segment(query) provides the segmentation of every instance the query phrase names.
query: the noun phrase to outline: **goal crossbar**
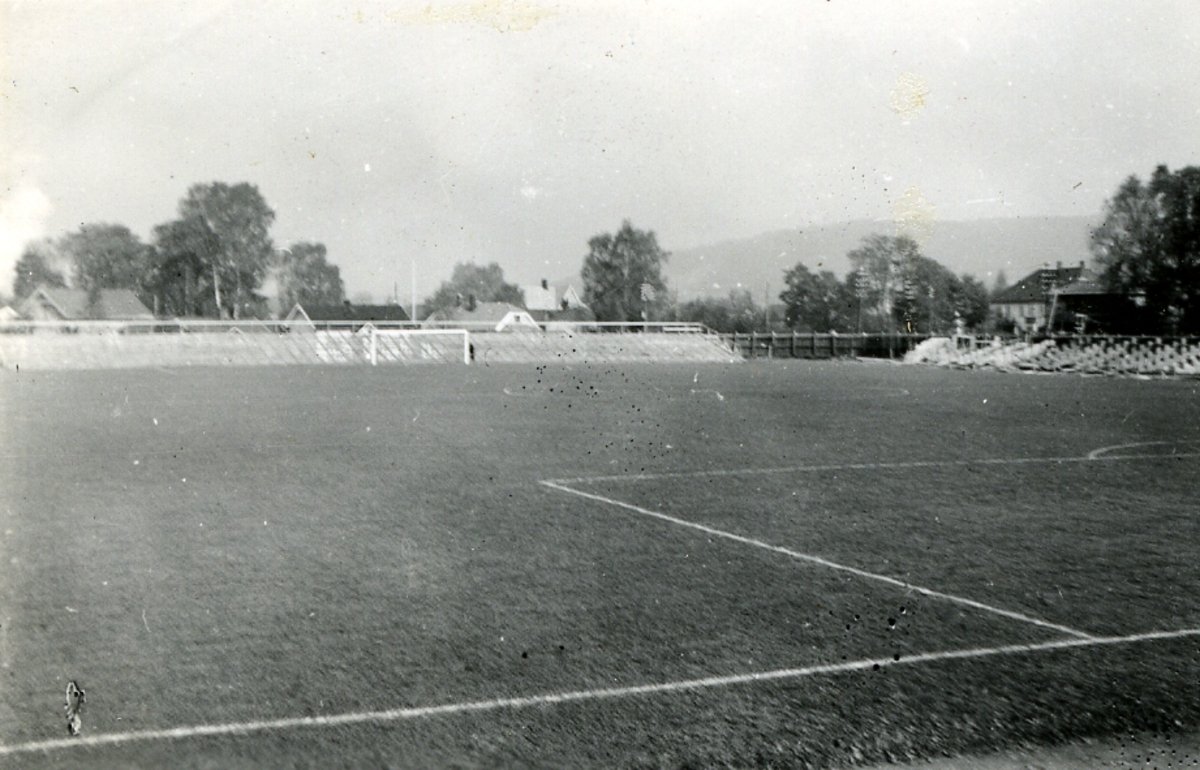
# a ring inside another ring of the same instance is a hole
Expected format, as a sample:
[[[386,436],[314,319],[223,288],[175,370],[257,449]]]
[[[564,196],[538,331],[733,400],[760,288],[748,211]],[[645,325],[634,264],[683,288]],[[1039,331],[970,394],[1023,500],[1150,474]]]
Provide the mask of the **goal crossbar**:
[[[461,359],[464,364],[469,364],[471,359],[470,333],[464,329],[382,329],[369,325],[365,330],[369,332],[369,358],[372,365],[378,365],[380,345],[380,340],[403,340],[419,343],[432,340],[436,338],[459,338],[461,342]]]

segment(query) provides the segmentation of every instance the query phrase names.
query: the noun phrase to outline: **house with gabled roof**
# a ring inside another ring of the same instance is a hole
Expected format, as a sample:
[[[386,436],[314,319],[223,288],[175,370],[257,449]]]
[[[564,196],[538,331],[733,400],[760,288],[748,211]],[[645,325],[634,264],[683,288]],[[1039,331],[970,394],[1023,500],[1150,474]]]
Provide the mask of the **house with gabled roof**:
[[[541,327],[528,310],[503,302],[488,302],[474,303],[468,302],[467,304],[437,311],[429,316],[421,325],[425,328],[452,328],[457,327],[480,330],[507,331],[523,330],[530,331],[541,331]]]
[[[1024,333],[1045,332],[1052,323],[1055,329],[1072,329],[1077,332],[1103,330],[1110,332],[1117,331],[1126,326],[1136,309],[1129,300],[1108,290],[1099,274],[1087,268],[1083,261],[1078,266],[1064,267],[1059,262],[1056,267],[1043,266],[993,297],[990,304],[994,314],[1012,321],[1016,329]]]
[[[89,320],[138,321],[154,321],[155,317],[152,311],[143,304],[130,289],[103,289],[93,293],[84,290],[41,285],[20,303],[17,309],[23,318],[30,320],[68,321]]]
[[[1090,281],[1099,277],[1087,270],[1084,263],[1080,262],[1078,266],[1064,267],[1060,261],[1056,267],[1043,266],[1000,292],[990,300],[990,305],[994,313],[1013,322],[1016,329],[1028,333],[1045,330],[1053,313],[1057,311],[1056,300],[1062,291],[1083,278]]]
[[[397,304],[378,305],[356,304],[347,300],[341,304],[313,305],[302,307],[298,303],[288,316],[290,320],[298,307],[308,320],[315,322],[331,321],[342,322],[406,322],[411,319],[404,308]]]
[[[524,308],[532,313],[541,312],[554,312],[559,308],[555,287],[550,285],[544,278],[539,285],[521,287],[524,300]]]
[[[1058,291],[1054,321],[1056,328],[1062,324],[1068,324],[1080,333],[1088,332],[1127,333],[1137,327],[1139,315],[1143,312],[1137,303],[1137,297],[1131,298],[1109,291],[1100,275],[1085,269],[1077,279]]]
[[[567,310],[577,308],[590,310],[589,306],[585,303],[576,291],[573,285],[568,285],[563,294],[560,304],[561,310]]]
[[[561,322],[573,325],[595,321],[595,317],[591,310],[582,300],[572,284],[567,283],[554,285],[543,279],[539,287],[523,287],[526,308],[537,322],[549,325]],[[563,287],[561,299],[557,297],[559,287]]]

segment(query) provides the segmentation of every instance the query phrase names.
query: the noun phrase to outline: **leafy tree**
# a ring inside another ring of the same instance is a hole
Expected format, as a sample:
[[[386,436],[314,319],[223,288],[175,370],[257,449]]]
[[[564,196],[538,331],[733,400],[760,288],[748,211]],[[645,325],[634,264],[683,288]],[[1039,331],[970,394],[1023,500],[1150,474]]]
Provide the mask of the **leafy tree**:
[[[952,304],[952,289],[957,279],[949,270],[932,259],[917,254],[911,256],[900,265],[900,290],[894,299],[893,312],[900,330],[910,333],[944,332],[952,329],[955,310]]]
[[[144,284],[153,297],[156,314],[187,317],[219,315],[216,299],[208,294],[211,289],[210,279],[213,255],[219,247],[216,237],[200,219],[194,217],[160,224],[153,228],[153,245],[148,259],[149,269]]]
[[[968,329],[983,329],[988,321],[990,308],[988,292],[984,283],[972,276],[964,274],[951,287],[952,296],[951,303],[955,312],[963,319]]]
[[[633,228],[629,220],[625,220],[616,235],[605,233],[589,239],[589,253],[585,258],[581,274],[584,287],[584,300],[591,308],[599,321],[623,321],[652,320],[663,312],[670,301],[662,268],[670,255],[658,246],[654,231],[643,231]]]
[[[861,309],[859,327],[866,331],[890,331],[896,329],[911,333],[947,333],[955,330],[959,321],[969,328],[981,328],[988,319],[988,292],[983,283],[969,276],[958,277],[940,263],[922,254],[916,242],[908,236],[889,237],[875,234],[865,238],[861,247],[848,254],[854,269],[846,283],[852,284]]]
[[[50,266],[60,259],[52,242],[44,240],[27,244],[22,255],[15,266],[15,275],[12,289],[15,298],[19,300],[29,296],[39,286],[43,284],[54,287],[66,287],[66,282],[63,274]]]
[[[853,269],[856,293],[861,309],[861,328],[865,331],[892,331],[895,327],[895,309],[903,288],[903,279],[905,272],[914,270],[916,260],[921,257],[917,243],[908,236],[886,236],[875,234],[865,237],[861,246],[847,254]]]
[[[765,328],[765,309],[756,306],[749,290],[731,290],[726,298],[701,298],[686,302],[679,309],[678,320],[701,323],[715,331],[725,333],[747,333]]]
[[[988,295],[984,284],[970,276],[959,277],[933,259],[918,254],[909,257],[900,266],[901,289],[895,300],[894,315],[902,331],[922,333],[947,333],[955,331],[960,320],[965,327],[978,328],[986,324],[988,312]]]
[[[1144,307],[1143,321],[1146,331],[1192,334],[1200,333],[1200,168],[1191,166],[1173,172],[1162,164],[1154,172],[1147,185],[1134,176],[1129,177],[1106,204],[1104,221],[1091,232],[1091,250],[1101,268],[1108,289]]]
[[[81,225],[78,231],[66,234],[58,240],[58,247],[61,253],[71,260],[75,286],[93,292],[102,289],[129,289],[140,292],[148,269],[148,248],[125,225],[98,223]]]
[[[214,303],[220,315],[230,314],[235,318],[255,304],[254,290],[260,285],[274,252],[269,230],[276,216],[254,184],[242,183],[231,186],[221,182],[193,185],[178,205],[180,219],[189,223],[189,227],[207,231],[212,248],[203,250],[202,257],[211,279]]]
[[[785,319],[788,326],[794,329],[825,333],[833,331],[844,332],[854,331],[856,327],[858,304],[854,291],[854,273],[842,284],[832,271],[822,271],[818,274],[813,273],[804,265],[799,263],[784,274],[785,287],[779,296],[785,307]]]
[[[457,263],[449,280],[442,283],[434,294],[425,303],[425,312],[430,313],[462,305],[470,305],[481,302],[505,302],[523,307],[524,295],[519,286],[505,282],[503,270],[498,263],[493,262],[483,268],[473,263]]]
[[[280,252],[276,258],[275,267],[279,285],[279,298],[282,309],[286,310],[298,303],[305,306],[342,304],[345,294],[344,286],[338,266],[327,261],[326,247],[321,243],[299,242]]]
[[[954,312],[959,314],[966,324],[968,329],[981,329],[988,324],[988,316],[991,306],[986,285],[975,276],[961,275],[957,285],[952,285],[952,296],[950,300],[954,308]]]

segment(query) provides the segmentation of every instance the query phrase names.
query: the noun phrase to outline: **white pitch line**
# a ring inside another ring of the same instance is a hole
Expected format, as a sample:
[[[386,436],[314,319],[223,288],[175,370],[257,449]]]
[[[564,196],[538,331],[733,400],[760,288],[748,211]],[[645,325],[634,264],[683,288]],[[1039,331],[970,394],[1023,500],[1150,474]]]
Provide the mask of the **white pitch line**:
[[[1113,459],[1131,459],[1141,457],[1158,457],[1167,458],[1196,456],[1196,453],[1173,453],[1169,455],[1140,455],[1136,456],[1126,455],[1117,455],[1109,457],[1108,453],[1116,450],[1152,446],[1178,445],[1180,444],[1189,445],[1197,443],[1192,441],[1177,442],[1171,441],[1150,441],[1148,442],[1139,442],[1103,447],[1093,450],[1087,454],[1086,459],[1090,460]]]
[[[1051,463],[1078,463],[1148,459],[1167,459],[1200,457],[1200,452],[1191,452],[1168,455],[1151,454],[1139,455],[1109,455],[1100,453],[1130,446],[1143,446],[1147,444],[1135,444],[1101,448],[1083,456],[1012,458],[989,458],[966,460],[940,460],[893,462],[857,463],[741,469],[729,469],[629,474],[552,479],[546,481],[563,484],[658,480],[682,478],[718,477],[862,470],[875,470],[973,466],[980,465],[1005,465]]]
[[[832,569],[842,571],[931,597],[944,600],[1085,639],[1095,638],[1084,632],[1019,613],[989,605],[966,598],[911,584],[889,576],[870,572],[828,560],[821,557],[803,553],[769,543],[666,514],[607,497],[574,489],[552,481],[540,481],[545,486],[574,495],[623,508],[647,516],[723,538],[746,544]]]
[[[427,718],[578,702],[706,689],[835,674],[904,665],[1136,643],[1200,636],[1200,628],[1160,631],[1126,636],[1059,640],[1039,643],[921,653],[899,658],[880,658],[650,684],[426,706],[309,717],[300,717],[104,734],[0,746],[0,756],[43,752],[80,747],[93,747],[159,740],[170,740],[217,736],[240,735],[263,731],[405,721]]]

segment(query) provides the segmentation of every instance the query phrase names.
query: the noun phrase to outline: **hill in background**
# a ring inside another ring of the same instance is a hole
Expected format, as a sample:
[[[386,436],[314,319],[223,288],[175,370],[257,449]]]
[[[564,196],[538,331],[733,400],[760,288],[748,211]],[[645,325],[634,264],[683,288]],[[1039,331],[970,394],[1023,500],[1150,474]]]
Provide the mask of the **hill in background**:
[[[759,303],[768,290],[774,302],[783,287],[783,273],[800,261],[812,271],[831,270],[843,278],[850,268],[846,254],[859,246],[863,238],[874,233],[895,235],[893,222],[860,220],[839,224],[765,233],[757,236],[673,251],[665,270],[669,285],[677,290],[680,301],[703,296],[726,296],[731,288],[748,288]],[[990,288],[996,273],[1002,270],[1010,284],[1044,263],[1077,264],[1091,259],[1088,249],[1089,229],[1100,221],[1094,217],[1040,217],[937,222],[929,239],[922,244],[922,253],[958,274],[967,273],[983,281]]]

